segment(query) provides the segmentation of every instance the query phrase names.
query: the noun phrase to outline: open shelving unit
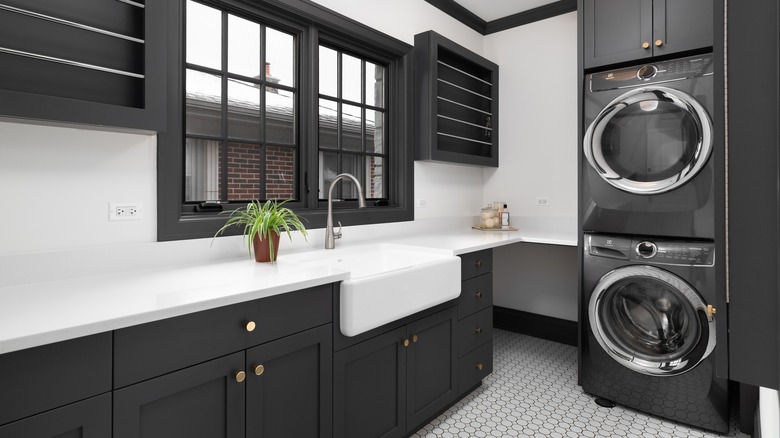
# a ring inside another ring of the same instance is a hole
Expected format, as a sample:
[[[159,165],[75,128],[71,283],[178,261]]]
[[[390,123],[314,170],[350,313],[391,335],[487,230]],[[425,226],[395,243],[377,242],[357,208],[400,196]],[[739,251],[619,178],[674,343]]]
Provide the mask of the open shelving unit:
[[[165,127],[164,98],[164,51],[166,2],[139,0],[72,0],[65,2],[50,0],[0,0],[0,60],[0,116],[159,131]]]
[[[415,36],[415,83],[417,88],[415,93],[416,107],[419,111],[415,128],[416,136],[416,160],[440,161],[483,166],[498,167],[498,65],[429,30]]]

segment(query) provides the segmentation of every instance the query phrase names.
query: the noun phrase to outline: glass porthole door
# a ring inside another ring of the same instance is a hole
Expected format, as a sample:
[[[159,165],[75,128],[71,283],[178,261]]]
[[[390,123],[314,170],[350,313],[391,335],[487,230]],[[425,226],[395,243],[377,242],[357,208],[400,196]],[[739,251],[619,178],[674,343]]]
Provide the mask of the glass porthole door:
[[[670,272],[650,266],[637,265],[618,268],[604,275],[591,294],[588,313],[591,330],[601,347],[615,360],[632,370],[651,375],[666,376],[681,374],[693,368],[713,351],[715,344],[715,321],[698,293],[683,280]]]
[[[584,140],[584,153],[589,163],[604,181],[619,189],[630,193],[644,195],[660,194],[677,188],[691,179],[702,169],[712,152],[712,125],[709,115],[698,101],[684,92],[664,87],[645,87],[627,92],[610,102],[598,115],[587,129]]]

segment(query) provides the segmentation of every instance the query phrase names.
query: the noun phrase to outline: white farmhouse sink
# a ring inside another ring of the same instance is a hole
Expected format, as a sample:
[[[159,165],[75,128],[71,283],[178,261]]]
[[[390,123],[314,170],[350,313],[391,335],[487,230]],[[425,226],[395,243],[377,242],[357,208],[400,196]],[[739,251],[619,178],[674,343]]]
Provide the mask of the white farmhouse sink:
[[[305,252],[285,255],[283,259],[303,263],[341,269],[350,272],[350,278],[341,282],[340,295],[340,331],[347,336],[354,336],[372,329],[458,297],[460,293],[460,259],[446,251],[407,245],[389,244],[375,244]]]

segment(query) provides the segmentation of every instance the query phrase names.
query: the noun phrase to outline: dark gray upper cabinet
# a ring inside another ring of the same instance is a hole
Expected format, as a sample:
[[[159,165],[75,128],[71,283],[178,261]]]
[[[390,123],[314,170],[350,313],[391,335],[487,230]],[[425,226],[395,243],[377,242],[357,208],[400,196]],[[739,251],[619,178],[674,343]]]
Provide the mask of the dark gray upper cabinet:
[[[136,0],[130,1],[76,0],[65,2],[46,0],[4,0],[0,8],[0,66],[0,116],[153,131],[165,130],[165,21],[169,2]]]
[[[498,65],[433,32],[429,31],[415,36],[414,62],[415,92],[415,106],[418,111],[415,120],[415,160],[438,161],[483,166],[498,167]]]
[[[583,28],[584,67],[589,68],[639,60],[709,47],[713,46],[713,0],[583,0]]]

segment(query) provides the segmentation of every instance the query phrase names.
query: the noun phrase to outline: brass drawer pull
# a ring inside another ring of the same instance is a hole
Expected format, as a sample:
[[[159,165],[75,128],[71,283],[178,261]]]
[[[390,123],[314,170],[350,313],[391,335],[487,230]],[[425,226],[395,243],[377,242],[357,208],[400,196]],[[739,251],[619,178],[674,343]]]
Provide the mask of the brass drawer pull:
[[[415,343],[418,341],[418,337],[417,335],[413,335],[412,338],[412,342]]]
[[[409,339],[405,339],[407,338],[403,339],[402,343],[404,347],[408,347],[409,345]]]
[[[475,263],[475,265],[478,269],[479,268],[482,266],[482,262],[481,260],[477,260]]]
[[[648,42],[643,42],[642,44],[642,48],[645,49],[649,49],[650,47],[650,43]]]
[[[247,332],[251,332],[255,330],[256,326],[256,323],[253,321],[248,321],[245,326]]]
[[[475,331],[476,334],[481,334],[482,332],[482,328],[480,327],[476,327],[474,331]]]
[[[477,363],[476,365],[476,369],[479,371],[483,370],[484,366],[482,363]]]
[[[481,299],[483,295],[481,291],[477,291],[476,293],[475,291],[475,298],[477,299]]]
[[[655,42],[655,46],[657,47],[661,47],[663,45],[663,41],[661,39],[657,39]]]
[[[254,372],[257,376],[261,376],[264,372],[264,365],[260,364],[259,364],[254,367]]]
[[[235,374],[235,378],[236,382],[240,383],[244,381],[246,377],[246,375],[245,371],[239,371]]]

